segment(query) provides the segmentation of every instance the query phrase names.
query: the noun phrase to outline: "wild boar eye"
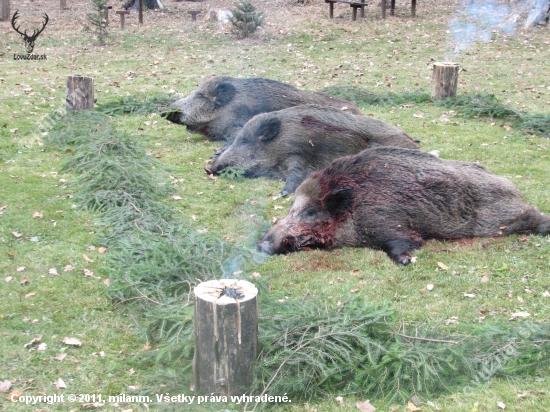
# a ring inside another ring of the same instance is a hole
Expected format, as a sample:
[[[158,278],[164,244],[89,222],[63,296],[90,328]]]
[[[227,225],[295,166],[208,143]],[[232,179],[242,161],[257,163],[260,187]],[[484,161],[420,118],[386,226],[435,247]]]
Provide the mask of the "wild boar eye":
[[[318,218],[319,213],[318,209],[313,207],[308,207],[310,208],[305,209],[303,213],[302,214],[304,219],[310,221],[314,220]]]

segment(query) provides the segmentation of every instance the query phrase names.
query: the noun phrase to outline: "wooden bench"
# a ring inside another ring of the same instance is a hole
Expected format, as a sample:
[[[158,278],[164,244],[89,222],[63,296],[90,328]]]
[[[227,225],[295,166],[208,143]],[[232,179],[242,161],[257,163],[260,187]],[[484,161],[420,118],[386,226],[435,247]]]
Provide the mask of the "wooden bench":
[[[325,3],[329,3],[329,18],[333,20],[334,7],[334,3],[342,3],[349,4],[352,9],[353,7],[352,21],[355,21],[357,17],[357,9],[361,9],[360,15],[361,19],[365,17],[364,9],[367,5],[364,0],[360,2],[345,0],[325,0]]]
[[[382,18],[385,19],[386,17],[387,0],[381,0],[381,4]],[[413,18],[416,17],[416,0],[411,0],[411,15]],[[390,14],[393,16],[395,13],[395,0],[390,0]]]
[[[357,17],[357,9],[360,8],[361,12],[360,17],[365,18],[364,9],[367,5],[364,0],[361,0],[361,2],[345,0],[325,0],[325,3],[329,3],[329,18],[333,20],[334,3],[344,3],[348,4],[353,8],[352,21],[355,21]],[[381,15],[384,20],[386,18],[386,14],[387,4],[388,0],[381,0]],[[411,0],[411,15],[413,18],[416,17],[416,0]],[[393,15],[395,14],[395,0],[390,0],[390,14]]]

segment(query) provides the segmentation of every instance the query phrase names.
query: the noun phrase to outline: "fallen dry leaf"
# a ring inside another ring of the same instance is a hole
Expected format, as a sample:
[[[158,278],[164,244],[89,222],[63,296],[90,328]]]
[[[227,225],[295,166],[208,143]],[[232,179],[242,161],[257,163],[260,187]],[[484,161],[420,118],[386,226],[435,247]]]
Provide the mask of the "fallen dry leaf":
[[[147,350],[151,349],[151,346],[149,342],[145,342],[147,343],[144,345],[142,349],[143,351],[147,351]]]
[[[173,195],[171,198],[175,200],[181,200],[184,198],[182,197],[177,195]]]
[[[362,412],[373,412],[377,409],[370,404],[370,400],[367,400],[363,402],[358,402],[356,403],[356,407]]]
[[[407,410],[414,412],[420,411],[422,410],[415,405],[415,404],[410,401],[409,401],[407,405]]]
[[[75,268],[71,265],[66,265],[63,269],[64,272],[68,272],[74,269]]]
[[[67,356],[67,354],[65,353],[61,353],[52,359],[56,360],[61,361],[65,359]]]
[[[91,259],[85,254],[83,254],[83,257],[86,262],[92,263],[95,262]]]
[[[82,341],[76,338],[66,337],[64,339],[63,337],[62,343],[63,343],[70,346],[82,346]]]
[[[37,351],[45,351],[47,348],[47,344],[45,343],[40,343],[37,348]]]
[[[504,410],[506,407],[506,405],[502,402],[498,402],[497,405],[499,408]]]
[[[0,392],[6,392],[11,388],[12,384],[13,383],[9,380],[4,380],[6,381],[0,381]]]
[[[53,268],[49,269],[48,273],[55,276],[59,276],[58,272],[57,272],[56,268]]]
[[[22,233],[18,232],[14,232],[16,231],[12,232],[12,235],[17,238],[20,238],[22,235]]]
[[[481,282],[483,283],[487,283],[489,280],[489,278],[486,271],[482,276],[482,278]]]
[[[426,288],[429,292],[430,291],[434,289],[434,285],[432,284],[428,284]]]
[[[8,401],[11,402],[17,402],[18,400],[22,395],[23,394],[22,391],[18,390],[11,391],[7,398]]]
[[[38,292],[34,291],[32,292],[31,292],[25,295],[25,298],[29,298],[35,295],[36,295],[36,293]]]
[[[24,266],[16,268],[16,271],[19,272],[20,272],[26,269],[26,267],[22,267]]]
[[[335,398],[336,402],[340,404],[340,405],[344,405],[344,400],[342,396],[339,396]]]
[[[462,294],[466,297],[473,298],[477,295],[469,293],[467,293]]]
[[[10,276],[9,276],[5,278],[5,282],[8,283],[14,278]]]
[[[98,253],[101,254],[105,254],[107,250],[107,248],[103,247],[99,247],[98,249]]]
[[[531,316],[530,313],[526,312],[517,312],[513,314],[512,313],[510,320],[514,320],[518,318],[526,318]]]
[[[29,280],[28,276],[24,276],[22,280],[20,282],[21,285],[23,285],[29,282]]]
[[[448,266],[441,262],[439,262],[437,263],[440,268],[444,270],[448,270],[449,268]]]
[[[97,409],[103,407],[105,403],[103,402],[96,402],[94,403],[86,403],[81,405],[81,408],[84,409]]]
[[[64,381],[60,378],[58,378],[58,379],[54,384],[54,386],[58,389],[66,389],[67,387],[67,386]]]
[[[104,285],[109,286],[110,286],[110,279],[105,279],[103,282]]]
[[[42,341],[42,335],[41,335],[38,337],[33,339],[28,343],[24,345],[24,348],[26,348],[30,346],[34,345]]]
[[[43,218],[43,213],[39,212],[34,212],[32,216],[32,217],[37,219],[42,218]]]

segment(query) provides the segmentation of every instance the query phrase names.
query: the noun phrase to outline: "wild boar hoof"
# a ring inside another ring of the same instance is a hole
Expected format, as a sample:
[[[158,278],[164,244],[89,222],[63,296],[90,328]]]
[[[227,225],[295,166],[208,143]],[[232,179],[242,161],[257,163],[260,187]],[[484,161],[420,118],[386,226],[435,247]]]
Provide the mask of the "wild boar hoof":
[[[285,197],[289,195],[289,193],[285,190],[284,190],[280,192],[280,196],[283,197]]]
[[[399,260],[398,264],[401,266],[405,266],[409,264],[411,262],[411,258],[408,256],[402,256]]]

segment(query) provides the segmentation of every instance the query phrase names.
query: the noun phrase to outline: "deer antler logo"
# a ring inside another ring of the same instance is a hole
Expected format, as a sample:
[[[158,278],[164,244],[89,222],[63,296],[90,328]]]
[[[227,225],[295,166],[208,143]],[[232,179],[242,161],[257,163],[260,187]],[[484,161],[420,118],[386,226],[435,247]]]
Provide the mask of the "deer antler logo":
[[[34,44],[36,40],[40,34],[44,29],[48,23],[49,19],[48,15],[45,12],[45,20],[41,29],[33,29],[33,33],[30,35],[27,33],[28,29],[23,32],[19,30],[20,25],[16,27],[16,21],[19,16],[17,10],[13,16],[11,22],[12,26],[16,32],[20,34],[23,38],[27,52],[27,53],[31,54],[34,48]]]

